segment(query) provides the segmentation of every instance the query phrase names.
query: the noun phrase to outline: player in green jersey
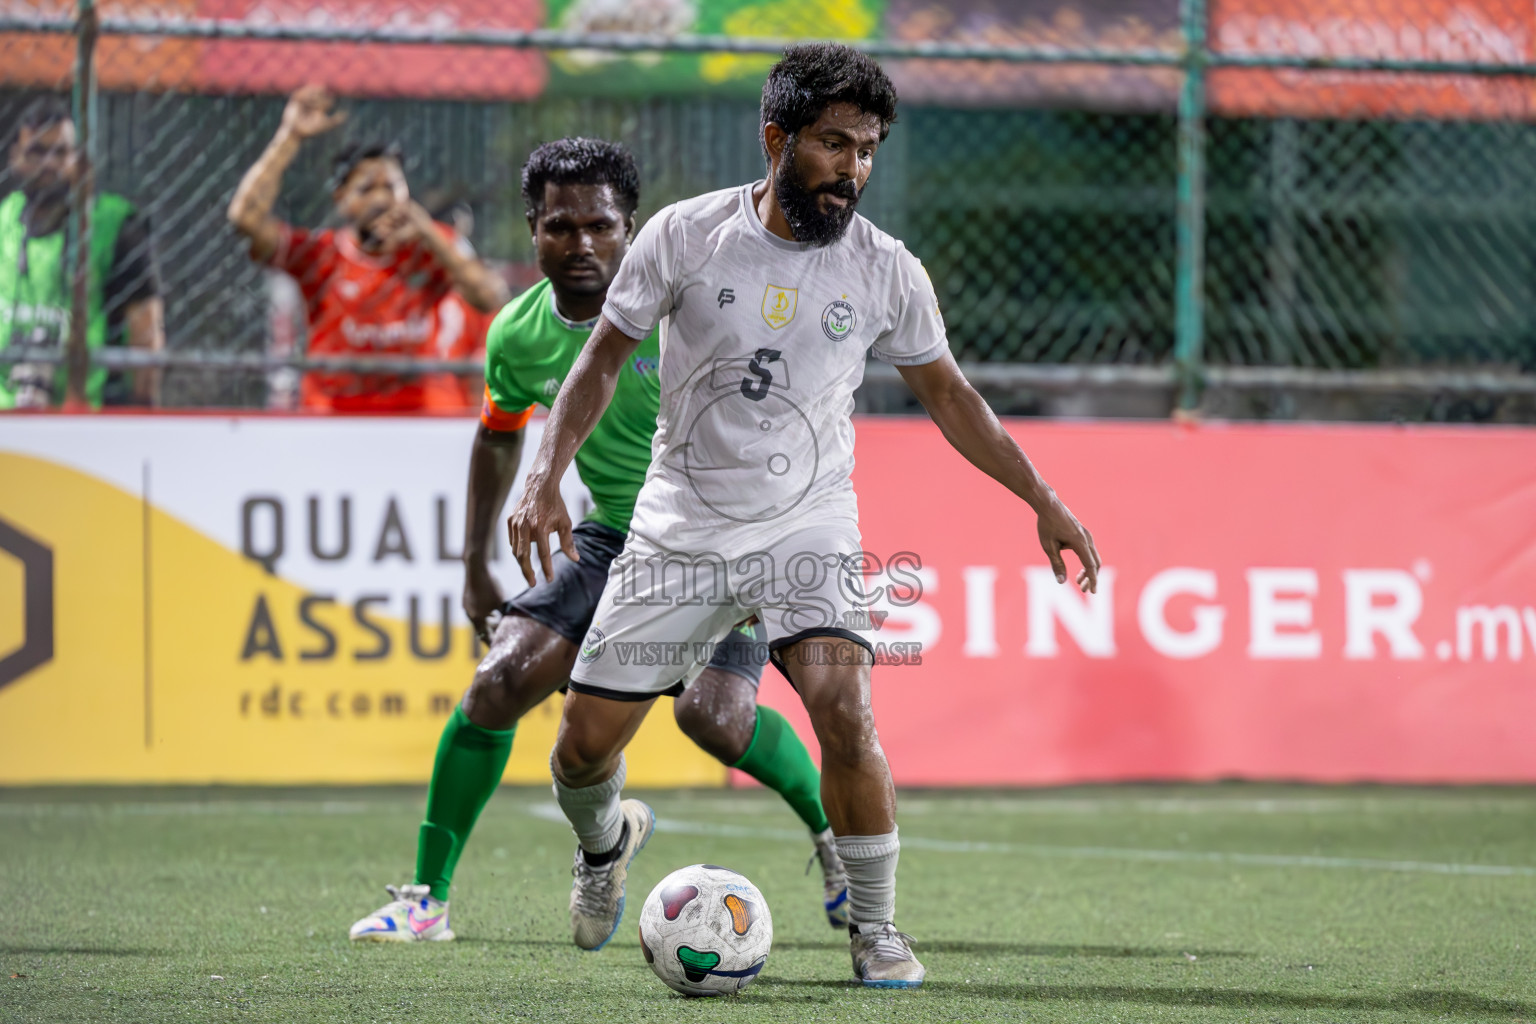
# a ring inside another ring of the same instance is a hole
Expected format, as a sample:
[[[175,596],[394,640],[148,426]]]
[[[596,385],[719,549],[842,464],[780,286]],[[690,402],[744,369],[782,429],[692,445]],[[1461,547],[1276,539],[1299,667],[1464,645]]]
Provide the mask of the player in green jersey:
[[[522,190],[543,281],[506,306],[491,325],[487,340],[485,401],[470,460],[466,525],[464,610],[490,649],[439,740],[412,885],[388,887],[392,901],[351,927],[354,941],[452,940],[447,911],[451,875],[477,818],[501,779],[520,717],[567,683],[614,559],[622,550],[636,498],[649,466],[659,406],[659,343],[655,335],[642,342],[616,382],[614,400],[574,460],[594,506],[572,534],[580,560],[557,557],[552,577],[505,602],[487,564],[495,524],[518,470],[526,425],[536,406],[551,406],[599,316],[603,301],[634,234],[640,180],[632,157],[622,146],[590,139],[566,139],[539,146],[523,169]],[[675,713],[680,728],[706,751],[780,793],[809,828],[822,869],[824,909],[833,927],[846,927],[846,881],[820,797],[820,776],[804,745],[782,714],[756,704],[756,690],[767,651],[754,621],[736,627],[699,679],[676,694]],[[604,869],[577,854],[575,874]],[[653,824],[647,816],[631,824],[643,836]]]

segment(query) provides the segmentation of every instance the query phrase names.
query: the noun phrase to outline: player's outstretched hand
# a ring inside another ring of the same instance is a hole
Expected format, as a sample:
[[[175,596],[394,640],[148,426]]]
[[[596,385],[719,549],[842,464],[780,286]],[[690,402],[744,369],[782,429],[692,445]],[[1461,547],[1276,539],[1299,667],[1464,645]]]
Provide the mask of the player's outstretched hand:
[[[1037,525],[1039,539],[1059,583],[1065,583],[1067,579],[1067,568],[1063,555],[1063,550],[1072,550],[1083,566],[1076,579],[1077,586],[1083,593],[1095,593],[1101,562],[1091,534],[1059,500],[1053,497],[1049,505],[1040,512]]]
[[[492,626],[490,620],[493,615],[499,612],[503,604],[503,596],[485,561],[481,558],[466,562],[465,580],[462,597],[462,606],[476,633],[488,647],[491,642]]]
[[[306,139],[328,132],[345,121],[347,116],[343,111],[333,112],[335,97],[323,86],[312,84],[301,87],[291,95],[285,108],[282,119],[283,127],[301,139]]]
[[[515,505],[508,521],[509,538],[513,552],[528,584],[533,587],[537,582],[531,559],[532,551],[536,549],[545,580],[553,579],[552,552],[549,539],[552,534],[559,536],[559,548],[573,561],[580,561],[573,542],[571,522],[558,488],[558,482],[552,486],[538,486],[531,479]]]

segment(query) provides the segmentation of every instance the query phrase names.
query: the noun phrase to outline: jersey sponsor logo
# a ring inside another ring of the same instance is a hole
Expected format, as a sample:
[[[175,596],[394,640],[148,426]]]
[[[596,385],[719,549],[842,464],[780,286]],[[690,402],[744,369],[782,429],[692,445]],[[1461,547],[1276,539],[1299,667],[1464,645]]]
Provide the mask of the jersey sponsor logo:
[[[769,284],[765,289],[762,305],[762,317],[771,329],[776,330],[788,325],[794,318],[797,311],[798,299],[798,289]]]
[[[23,302],[16,302],[6,311],[13,322],[47,325],[63,329],[68,327],[69,319],[69,310],[40,304],[31,304]]]
[[[725,304],[732,304],[736,301],[734,290],[730,288],[722,288],[718,294],[717,299],[718,307],[722,309]]]
[[[657,371],[659,362],[655,357],[636,357],[631,364],[636,373],[645,376],[653,374]]]
[[[542,389],[545,396],[554,396],[559,392],[561,384],[560,380],[556,378],[550,378],[544,382]]]
[[[606,645],[606,637],[604,633],[598,626],[594,625],[589,630],[585,638],[578,655],[579,660],[584,663],[592,663],[599,659],[605,651]]]
[[[824,334],[832,341],[839,342],[851,336],[856,320],[856,315],[852,305],[842,299],[832,301],[824,310],[821,320],[821,324]]]
[[[340,326],[342,335],[350,346],[362,348],[387,347],[401,345],[418,345],[431,340],[436,323],[430,315],[414,315],[402,320],[379,323],[359,323],[349,316],[342,320]]]

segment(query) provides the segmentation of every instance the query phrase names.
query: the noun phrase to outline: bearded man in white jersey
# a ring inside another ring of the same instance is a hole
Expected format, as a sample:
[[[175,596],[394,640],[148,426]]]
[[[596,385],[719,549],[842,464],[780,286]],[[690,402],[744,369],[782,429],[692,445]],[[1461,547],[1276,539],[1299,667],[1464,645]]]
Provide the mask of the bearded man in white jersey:
[[[577,557],[557,482],[613,395],[616,377],[640,340],[661,324],[661,407],[649,473],[638,499],[624,553],[616,560],[574,672],[551,764],[556,796],[579,840],[570,907],[573,937],[582,948],[597,948],[617,929],[628,864],[653,829],[654,817],[642,801],[621,799],[625,749],[657,695],[680,692],[707,664],[715,641],[752,614],[766,628],[772,657],[802,698],[821,746],[823,799],[847,873],[853,972],[866,987],[913,988],[925,972],[894,923],[897,838],[894,788],[871,713],[868,604],[853,488],[853,392],[869,353],[896,366],[955,449],[1034,509],[1040,541],[1061,583],[1067,582],[1064,548],[1081,560],[1078,587],[1093,592],[1100,563],[1091,536],[1056,496],[960,372],[949,351],[933,287],[915,256],[853,211],[896,114],[896,91],[874,60],[841,44],[814,44],[789,48],[764,85],[761,128],[768,180],[683,201],[659,213],[640,232],[609,291],[601,318],[553,407],[527,486],[508,523],[514,550],[530,582],[534,549],[549,575],[552,534],[570,559]]]

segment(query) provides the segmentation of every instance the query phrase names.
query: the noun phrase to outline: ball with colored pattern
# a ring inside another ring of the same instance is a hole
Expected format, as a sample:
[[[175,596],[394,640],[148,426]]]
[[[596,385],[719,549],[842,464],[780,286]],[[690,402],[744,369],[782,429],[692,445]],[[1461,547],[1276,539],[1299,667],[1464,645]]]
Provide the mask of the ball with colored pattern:
[[[718,866],[700,864],[682,868],[665,877],[650,893],[640,914],[639,931],[642,954],[657,976],[671,988],[687,996],[710,996],[740,992],[756,977],[766,963],[772,942],[772,921],[767,903],[757,888],[742,874]]]

